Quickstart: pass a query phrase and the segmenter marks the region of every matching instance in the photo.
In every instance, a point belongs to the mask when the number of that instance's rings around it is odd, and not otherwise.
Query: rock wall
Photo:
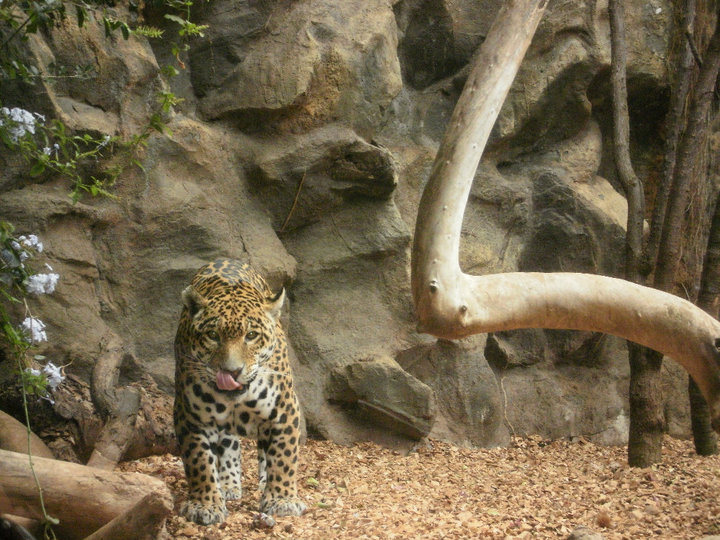
[[[3,88],[3,102],[58,116],[73,128],[104,134],[131,134],[148,119],[157,90],[168,87],[183,99],[170,118],[171,136],[152,136],[139,169],[128,170],[115,188],[116,198],[70,202],[62,179],[27,179],[17,157],[0,153],[0,211],[22,231],[43,236],[47,260],[62,276],[56,293],[32,306],[48,324],[49,345],[42,353],[87,378],[103,341],[113,333],[122,337],[130,353],[122,375],[134,379],[148,372],[161,388],[171,392],[173,373],[172,343],[180,306],[180,292],[201,264],[221,255],[247,259],[277,287],[285,284],[290,294],[288,322],[298,389],[310,432],[345,443],[367,438],[403,447],[425,434],[471,445],[502,445],[512,433],[558,437],[583,435],[605,443],[621,443],[627,438],[627,361],[623,343],[615,338],[580,332],[529,330],[480,336],[453,344],[415,333],[409,285],[409,254],[418,201],[445,127],[466,78],[468,64],[487,31],[501,2],[497,0],[215,0],[196,4],[193,19],[209,26],[205,36],[191,41],[182,73],[166,83],[159,71],[172,57],[170,40],[105,39],[93,24],[80,32],[69,22],[31,43],[34,56],[43,65],[94,62],[97,78],[83,83],[46,84],[33,93],[22,87]],[[626,205],[613,173],[609,120],[609,42],[606,3],[577,0],[552,0],[497,122],[474,185],[465,217],[460,261],[465,271],[478,274],[516,270],[579,271],[621,276]],[[629,33],[630,112],[646,119],[633,142],[637,167],[646,172],[657,167],[667,78],[665,61],[671,15],[668,0],[626,5]],[[668,415],[673,433],[687,433],[684,375],[668,363]],[[168,22],[149,3],[143,19],[161,26]]]

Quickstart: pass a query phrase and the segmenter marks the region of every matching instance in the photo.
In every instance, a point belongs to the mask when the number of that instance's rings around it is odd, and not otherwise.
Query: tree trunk
[[[698,185],[697,157],[707,141],[710,114],[718,73],[720,69],[720,24],[716,24],[715,30],[709,42],[692,96],[688,116],[687,125],[679,142],[677,159],[667,204],[667,211],[662,227],[662,234],[658,249],[657,262],[654,278],[654,286],[665,291],[672,291],[677,271],[680,264],[686,210],[693,190]],[[706,455],[717,452],[716,439],[710,428],[711,414],[695,382],[689,381],[688,386],[693,434],[697,453]],[[688,28],[683,28],[688,35],[688,39],[692,39]],[[717,310],[713,315],[717,316]]]
[[[696,178],[695,161],[707,139],[708,117],[720,68],[720,24],[717,24],[707,49],[699,75],[688,117],[688,124],[680,142],[675,173],[663,227],[654,280],[654,286],[659,289],[669,291],[673,289],[675,277],[680,262],[684,217]]]
[[[662,446],[666,425],[664,413],[664,399],[661,383],[661,371],[663,355],[658,352],[634,343],[628,343],[630,370],[629,397],[630,417],[628,445],[628,464],[633,467],[646,467],[662,461]]]
[[[625,279],[642,285],[642,279],[639,269],[643,248],[643,233],[645,206],[643,186],[632,166],[630,154],[629,116],[627,102],[626,68],[627,56],[625,37],[623,0],[610,0],[609,5],[611,36],[611,71],[614,137],[614,155],[617,172],[625,190],[628,208],[627,213],[625,271]]]
[[[59,538],[67,539],[84,538],[130,508],[140,499],[149,494],[166,507],[168,513],[173,509],[172,496],[166,485],[160,480],[146,475],[134,473],[115,473],[71,463],[41,458],[33,458],[34,468],[43,489],[44,504],[48,514],[60,520],[60,524],[54,528]],[[36,486],[29,469],[27,455],[0,450],[0,513],[7,513],[36,519],[42,516]]]
[[[675,36],[675,48],[679,49],[675,57],[674,68],[671,73],[675,78],[672,88],[670,107],[665,119],[667,130],[662,175],[654,200],[648,240],[644,256],[643,273],[646,277],[656,267],[657,257],[668,200],[675,172],[676,165],[677,149],[682,132],[685,126],[685,114],[694,62],[694,57],[688,42],[687,34],[692,32],[694,26],[696,6],[696,0],[687,0],[682,8],[682,23]]]
[[[597,331],[614,334],[658,350],[672,357],[687,369],[697,382],[709,404],[714,428],[720,429],[720,323],[692,304],[675,296],[618,279],[584,274],[565,274],[515,273],[479,276],[465,275],[459,267],[459,250],[463,213],[477,166],[495,120],[545,7],[544,0],[515,0],[504,3],[475,60],[440,147],[429,179],[420,202],[412,252],[412,290],[420,330],[442,338],[455,339],[478,333],[524,328],[561,328]]]
[[[625,36],[623,0],[609,0],[612,63],[611,76],[613,98],[614,150],[615,162],[619,177],[625,189],[628,208],[627,213],[625,269],[626,279],[642,285],[644,280],[640,268],[643,250],[643,231],[645,206],[643,185],[633,170],[630,154],[629,116],[627,102],[626,70],[627,56]],[[630,419],[628,449],[628,463],[632,466],[644,467],[662,461],[662,440],[665,428],[660,372],[663,357],[632,342],[628,342],[630,373],[629,391]]]
[[[700,283],[697,305],[712,316],[718,317],[720,301],[720,194],[716,201],[707,244]],[[710,412],[707,404],[695,382],[691,378],[688,383],[688,387],[690,402],[692,431],[696,452],[701,455],[713,455],[718,453],[717,435],[710,429]]]

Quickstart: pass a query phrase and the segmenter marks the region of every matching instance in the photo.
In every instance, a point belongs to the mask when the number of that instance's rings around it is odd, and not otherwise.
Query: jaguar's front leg
[[[264,449],[266,469],[266,484],[261,498],[260,511],[278,516],[300,515],[307,509],[306,505],[297,495],[297,466],[300,434],[297,417],[288,422],[287,410],[279,414],[278,422],[266,422],[260,427],[258,444],[259,448]],[[293,410],[290,405],[289,410]]]
[[[241,449],[240,440],[238,436],[225,432],[220,434],[218,442],[213,448],[217,458],[218,477],[220,488],[226,500],[237,500],[241,498],[242,494],[242,476]]]
[[[189,490],[187,501],[181,507],[180,512],[186,519],[205,525],[224,521],[227,514],[224,497],[219,485],[216,464],[217,459],[212,450],[212,441],[208,433],[204,430],[197,432],[186,432],[181,429],[182,436],[179,437],[180,448]]]

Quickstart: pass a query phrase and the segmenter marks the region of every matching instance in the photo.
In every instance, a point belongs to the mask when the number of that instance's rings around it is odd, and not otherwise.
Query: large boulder
[[[293,2],[282,5],[273,2],[221,1],[201,5],[198,11],[201,22],[209,25],[207,36],[193,47],[190,53],[193,86],[200,99],[200,109],[206,118],[215,118],[232,115],[247,129],[254,131],[283,126],[292,130],[303,130],[341,117],[352,126],[362,130],[374,129],[382,118],[383,110],[401,89],[400,67],[397,56],[397,32],[392,10],[386,1],[376,0]]]
[[[436,410],[433,391],[427,386],[404,370],[392,359],[384,357],[376,357],[349,364],[345,366],[336,368],[332,371],[327,392],[328,399],[363,417],[363,421],[374,423],[416,440],[428,435],[434,425]]]
[[[450,441],[458,445],[492,447],[509,443],[509,432],[504,423],[504,405],[500,387],[483,354],[485,343],[484,335],[458,342],[452,342],[440,340],[431,344],[419,345],[400,353],[397,358],[398,363],[406,370],[433,389],[437,406],[437,418],[430,433],[431,437]]]

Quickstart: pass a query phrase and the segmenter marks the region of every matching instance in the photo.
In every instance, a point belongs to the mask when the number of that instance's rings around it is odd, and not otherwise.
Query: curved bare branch
[[[591,330],[617,335],[660,351],[679,362],[697,382],[709,404],[715,430],[720,430],[720,325],[716,320],[692,304],[672,295],[618,279],[584,274],[517,273],[476,276],[464,274],[459,267],[459,248],[463,214],[477,166],[493,125],[545,8],[545,0],[511,0],[504,3],[477,57],[437,155],[434,167],[420,203],[412,253],[412,288],[420,331],[451,339],[478,333],[530,327]]]

